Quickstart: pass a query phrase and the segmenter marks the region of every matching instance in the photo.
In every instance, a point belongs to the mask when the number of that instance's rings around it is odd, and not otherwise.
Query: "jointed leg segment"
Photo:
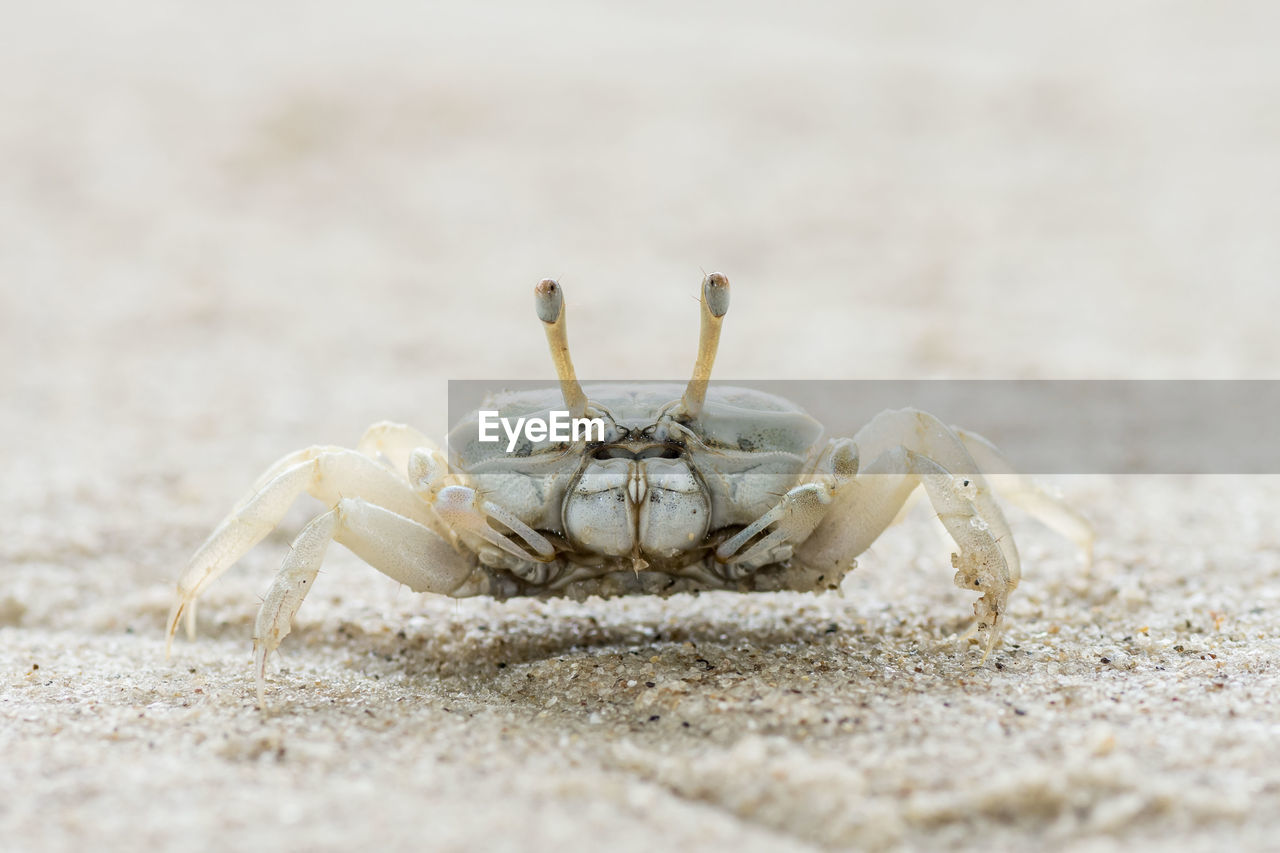
[[[341,499],[334,508],[312,520],[296,538],[259,611],[254,631],[255,667],[259,704],[263,703],[266,659],[290,631],[293,617],[312,586],[329,543],[335,541],[345,546],[374,568],[418,592],[451,593],[466,581],[474,568],[471,559],[455,551],[449,543],[426,526],[386,509],[358,499]]]
[[[891,524],[914,489],[922,484],[938,516],[959,548],[953,559],[956,585],[984,593],[975,604],[979,630],[988,630],[986,649],[988,653],[998,639],[1000,619],[1010,592],[1017,586],[1020,576],[1019,558],[1009,527],[982,472],[992,468],[1010,485],[1009,496],[1084,547],[1093,539],[1087,523],[1045,493],[1012,474],[1012,469],[989,443],[975,435],[952,430],[929,414],[906,409],[881,413],[853,437],[860,457],[873,461],[837,488],[832,505],[814,533],[797,550],[797,556],[811,565],[829,565],[834,569],[844,568]]]
[[[1058,533],[1073,542],[1083,555],[1086,566],[1091,565],[1095,535],[1091,525],[1079,513],[1026,477],[1018,473],[996,448],[982,436],[960,429],[954,429],[957,435],[978,466],[985,474],[999,497],[1021,508]]]
[[[405,477],[410,457],[415,451],[432,452],[439,452],[438,446],[429,438],[417,430],[407,425],[387,421],[383,421],[370,426],[358,442],[356,449],[359,453],[372,458],[384,460],[388,467],[398,476]]]
[[[555,550],[551,543],[509,511],[483,498],[461,475],[450,473],[448,463],[435,445],[411,428],[384,422],[369,428],[356,451],[334,446],[317,446],[291,453],[274,463],[197,551],[178,585],[178,595],[168,621],[167,648],[185,612],[189,632],[194,633],[194,605],[201,591],[277,526],[295,500],[305,491],[331,507],[307,524],[296,538],[259,611],[255,627],[255,660],[259,701],[264,693],[265,660],[289,632],[292,619],[314,582],[330,541],[341,543],[378,570],[418,591],[452,594],[471,577],[477,563],[472,553],[457,547],[461,538],[472,552],[503,553],[515,564],[554,560]]]
[[[188,612],[188,633],[194,633],[193,604],[203,589],[277,526],[297,497],[305,492],[332,506],[344,497],[359,498],[426,526],[438,525],[429,505],[416,495],[403,477],[398,477],[377,461],[358,452],[338,447],[317,446],[287,455],[272,466],[194,554],[178,585],[178,597],[170,613],[168,631],[169,644],[184,611]]]

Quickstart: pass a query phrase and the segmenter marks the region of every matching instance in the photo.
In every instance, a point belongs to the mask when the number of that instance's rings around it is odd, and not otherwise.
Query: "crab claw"
[[[1010,582],[1005,571],[1001,571],[1004,567],[992,567],[974,552],[965,552],[961,554],[952,554],[952,564],[957,570],[954,580],[957,587],[970,590],[981,589],[984,593],[974,603],[975,622],[962,638],[967,638],[979,633],[986,632],[982,665],[999,641],[1003,631],[1002,616],[1007,604],[1009,596],[1016,584]]]
[[[487,543],[521,560],[549,561],[555,558],[555,548],[546,538],[523,522],[512,512],[483,498],[473,488],[457,485],[446,487],[439,492],[434,505],[439,517],[456,530],[468,532]],[[489,524],[492,519],[510,530],[512,535],[505,535]],[[522,548],[514,539],[519,539],[528,549]]]

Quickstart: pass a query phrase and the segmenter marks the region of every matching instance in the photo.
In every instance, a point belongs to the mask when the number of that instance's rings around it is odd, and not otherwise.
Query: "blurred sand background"
[[[735,290],[717,365],[720,378],[1265,378],[1277,375],[1280,248],[1280,12],[1270,3],[982,4],[588,4],[45,3],[7,9],[0,51],[0,828],[4,849],[570,850],[898,848],[1273,849],[1280,830],[1280,711],[1275,704],[1280,554],[1276,477],[1072,477],[1054,484],[1098,526],[1098,565],[1085,577],[1065,543],[1012,512],[1025,563],[1004,646],[979,670],[975,651],[945,640],[969,615],[971,596],[952,588],[946,550],[925,514],[889,531],[835,596],[729,596],[575,603],[454,601],[410,594],[336,547],[270,673],[271,715],[254,710],[249,654],[252,617],[291,536],[319,506],[308,501],[202,599],[200,638],[164,660],[162,621],[187,556],[269,461],[312,442],[352,444],[369,422],[393,418],[442,435],[448,378],[545,378],[551,371],[529,291],[541,276],[560,276],[568,295],[575,360],[586,377],[685,377],[694,358],[699,268],[727,272]]]

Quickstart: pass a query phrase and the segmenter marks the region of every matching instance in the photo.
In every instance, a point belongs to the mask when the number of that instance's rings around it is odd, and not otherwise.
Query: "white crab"
[[[262,705],[267,657],[290,631],[292,618],[310,589],[330,541],[338,541],[380,571],[415,590],[455,596],[573,596],[671,593],[709,589],[817,591],[836,588],[862,552],[893,522],[914,489],[921,484],[958,549],[952,560],[957,586],[980,591],[975,630],[987,632],[986,652],[994,646],[1007,599],[1019,580],[1019,559],[1013,538],[983,474],[999,475],[1001,492],[1089,551],[1093,536],[1088,524],[1064,504],[1017,476],[989,442],[916,410],[884,411],[852,437],[820,441],[822,426],[785,399],[751,389],[707,386],[730,293],[727,278],[715,272],[702,281],[700,345],[693,377],[687,386],[653,384],[580,386],[568,354],[563,296],[555,280],[540,281],[534,295],[560,380],[560,389],[495,395],[488,407],[513,418],[565,408],[574,416],[595,415],[609,423],[603,440],[525,442],[512,454],[478,440],[477,419],[469,417],[450,432],[449,459],[429,439],[407,426],[383,422],[368,429],[355,450],[319,445],[287,455],[269,468],[195,554],[180,581],[168,625],[169,643],[185,610],[189,632],[194,634],[195,602],[202,590],[277,525],[296,498],[305,491],[330,506],[298,534],[258,613],[254,633],[256,684]]]

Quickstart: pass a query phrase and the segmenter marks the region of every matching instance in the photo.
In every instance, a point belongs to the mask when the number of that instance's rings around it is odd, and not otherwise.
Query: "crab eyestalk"
[[[564,400],[571,417],[577,418],[584,416],[587,406],[587,398],[576,376],[569,352],[567,337],[564,300],[561,288],[554,279],[544,279],[535,287],[535,306],[539,319],[543,322],[548,344],[559,379]]]
[[[717,351],[722,322],[729,306],[729,280],[722,274],[714,272],[704,276],[701,299],[701,326],[698,353],[692,377],[682,398],[681,408],[688,417],[695,418],[700,414],[706,398],[708,383]]]

